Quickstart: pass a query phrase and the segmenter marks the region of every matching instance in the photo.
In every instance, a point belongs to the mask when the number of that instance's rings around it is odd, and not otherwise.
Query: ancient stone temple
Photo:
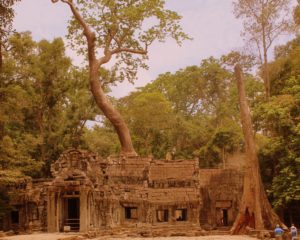
[[[190,228],[196,230],[230,226],[233,222],[237,214],[239,200],[241,196],[243,175],[240,171],[233,169],[199,169],[198,160],[155,160],[151,158],[131,157],[111,157],[103,159],[93,153],[77,150],[70,150],[63,153],[60,157],[51,167],[53,179],[46,179],[34,180],[19,189],[10,202],[14,207],[10,214],[3,219],[2,226],[3,230],[13,229],[17,231],[46,231],[50,232],[69,231],[78,231],[82,232],[93,231],[102,231],[123,229],[163,229],[167,228],[182,229]]]

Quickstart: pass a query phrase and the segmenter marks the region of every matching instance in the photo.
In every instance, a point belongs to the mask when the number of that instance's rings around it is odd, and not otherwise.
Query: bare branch
[[[139,50],[127,48],[119,48],[114,50],[110,53],[115,54],[123,52],[126,52],[131,53],[144,55],[147,54],[147,50],[146,49],[144,50]]]
[[[61,1],[61,2],[65,3],[69,5],[74,17],[79,23],[82,27],[83,27],[85,36],[89,39],[89,38],[91,39],[95,38],[95,35],[88,25],[86,23],[83,18],[80,14],[79,12],[74,5],[72,0],[60,0]],[[58,2],[59,0],[55,0],[50,0],[54,3]]]
[[[99,65],[99,64],[96,59],[95,48],[95,42],[96,38],[95,34],[90,28],[85,21],[79,12],[74,5],[72,0],[62,0],[60,1],[69,5],[74,17],[82,27],[83,28],[83,32],[87,39],[88,49],[88,56],[90,64],[96,64],[98,67]],[[60,0],[50,0],[54,3],[58,2]]]

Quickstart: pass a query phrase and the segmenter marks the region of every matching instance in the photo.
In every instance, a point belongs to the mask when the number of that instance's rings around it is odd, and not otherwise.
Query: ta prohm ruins
[[[237,214],[243,186],[243,172],[237,168],[215,169],[200,169],[198,160],[155,160],[151,158],[133,157],[111,157],[104,159],[93,153],[74,149],[63,153],[51,167],[53,179],[37,179],[29,181],[17,187],[17,192],[9,203],[15,208],[1,221],[1,227],[3,231],[12,230],[18,232],[39,231],[52,232],[75,231],[85,232],[92,231],[99,233],[111,231],[115,233],[126,231],[138,232],[147,236],[147,231],[151,231],[152,236],[164,235],[169,230],[174,233],[186,232],[193,233],[220,228],[229,228],[233,223]]]

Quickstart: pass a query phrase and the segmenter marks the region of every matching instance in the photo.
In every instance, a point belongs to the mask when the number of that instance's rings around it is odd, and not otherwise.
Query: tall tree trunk
[[[246,160],[245,167],[244,186],[242,198],[239,209],[239,213],[231,230],[233,234],[241,234],[245,233],[247,227],[253,228],[259,230],[268,229],[272,229],[276,224],[280,223],[280,219],[273,210],[267,198],[261,179],[260,170],[253,133],[252,122],[249,107],[246,98],[244,83],[244,79],[241,67],[238,65],[235,66],[235,75],[237,83],[242,127],[245,140]]]
[[[46,163],[46,152],[45,148],[46,142],[45,136],[44,119],[44,108],[46,107],[42,107],[42,108],[38,110],[37,117],[37,123],[39,128],[40,134],[42,141],[40,149],[40,159],[42,163]],[[45,170],[44,168],[44,173],[46,176],[50,174],[49,173],[48,174],[47,169],[50,169],[50,166],[46,166]]]
[[[266,36],[266,32],[265,28],[266,28],[264,21],[262,23],[262,33],[263,43],[262,41],[263,47],[263,75],[265,91],[265,95],[266,101],[269,101],[270,97],[270,78],[269,73],[268,58],[267,54],[268,50]]]
[[[2,73],[3,61],[2,46],[2,41],[0,36],[0,75]]]
[[[226,163],[225,154],[225,148],[223,145],[222,150],[222,155],[223,169],[227,168],[226,167]]]
[[[264,49],[264,66],[263,70],[264,78],[265,91],[266,97],[266,101],[269,101],[271,95],[270,92],[270,78],[269,69],[267,53]]]
[[[109,101],[102,88],[99,78],[98,72],[98,68],[92,61],[90,64],[90,81],[91,91],[93,95],[97,105],[101,110],[106,117],[107,117],[114,127],[117,133],[121,146],[122,150],[122,154],[129,156],[135,156],[137,155],[133,147],[129,130],[124,120],[120,114]]]
[[[87,40],[88,51],[89,71],[89,76],[91,91],[93,95],[97,105],[103,113],[113,125],[118,135],[121,144],[122,154],[129,156],[135,156],[137,155],[133,147],[130,133],[126,123],[120,114],[113,106],[108,99],[103,90],[101,84],[99,76],[99,68],[104,64],[110,61],[113,53],[108,49],[104,49],[104,56],[97,60],[95,47],[96,35],[87,24],[83,18],[73,4],[74,3],[70,0],[62,2],[68,4],[74,16],[78,23],[82,26],[84,34]],[[57,0],[52,0],[52,2],[57,2]]]
[[[2,39],[0,35],[0,106],[3,103],[4,99],[4,93],[2,87],[3,89],[4,83],[4,79],[2,74],[3,70],[3,62],[2,45]],[[5,133],[5,126],[4,122],[0,120],[0,142],[3,138]]]

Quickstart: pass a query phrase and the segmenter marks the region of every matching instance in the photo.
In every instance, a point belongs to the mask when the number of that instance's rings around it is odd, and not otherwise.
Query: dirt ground
[[[192,237],[166,237],[148,238],[126,238],[124,239],[133,240],[251,240],[255,240],[258,238],[254,238],[247,236],[223,236],[219,235],[221,236],[210,236]],[[123,238],[109,238],[107,239],[114,240],[120,240]]]
[[[132,240],[255,240],[258,238],[255,238],[247,236],[230,236],[226,235],[228,236],[212,236],[190,237],[167,237],[145,238],[122,238],[106,237],[102,237],[96,239],[107,240],[125,240],[123,239]],[[56,240],[60,239],[62,240],[66,239],[67,240],[71,237],[76,235],[70,234],[62,234],[64,233],[58,234],[50,234],[45,233],[41,234],[21,235],[12,236],[8,237],[0,238],[0,240]]]

